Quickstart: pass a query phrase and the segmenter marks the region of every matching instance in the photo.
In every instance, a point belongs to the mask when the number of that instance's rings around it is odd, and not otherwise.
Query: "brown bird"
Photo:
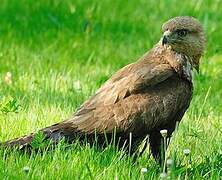
[[[81,105],[71,118],[46,128],[39,130],[45,135],[45,139],[49,139],[55,143],[64,138],[67,142],[72,142],[78,138],[80,140],[86,140],[91,143],[105,144],[106,141],[110,143],[114,141],[120,147],[129,147],[131,153],[137,152],[138,147],[148,134],[151,151],[155,159],[159,159],[160,155],[161,137],[160,130],[164,129],[168,129],[168,136],[170,137],[175,128],[176,122],[180,122],[185,112],[188,108],[192,97],[193,84],[192,83],[192,72],[193,68],[199,71],[199,60],[204,51],[205,41],[204,31],[199,21],[192,17],[182,16],[180,17],[175,17],[162,25],[163,35],[158,43],[149,51],[142,56],[137,62],[127,65],[114,74],[105,84],[100,87],[96,93]],[[11,147],[17,146],[26,147],[30,144],[35,136],[35,133],[8,141],[3,144],[4,146]]]

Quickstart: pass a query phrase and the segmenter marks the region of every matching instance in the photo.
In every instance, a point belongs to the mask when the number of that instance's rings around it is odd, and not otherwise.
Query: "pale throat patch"
[[[192,64],[191,66],[191,64],[188,60],[185,66],[183,66],[183,68],[184,74],[188,77],[186,78],[192,82],[193,78]]]
[[[190,61],[189,57],[188,57],[185,55],[178,53],[176,53],[177,59],[178,61],[182,61],[179,63],[182,63],[182,76],[186,78],[187,79],[192,82],[193,78],[193,69],[191,64]]]

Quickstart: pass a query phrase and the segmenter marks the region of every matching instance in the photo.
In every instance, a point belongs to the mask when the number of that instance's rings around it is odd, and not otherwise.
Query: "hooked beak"
[[[169,43],[169,39],[171,34],[171,31],[168,30],[164,32],[162,39],[162,46],[163,46]]]

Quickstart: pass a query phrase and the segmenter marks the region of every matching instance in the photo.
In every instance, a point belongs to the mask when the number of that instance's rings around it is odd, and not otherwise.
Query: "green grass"
[[[82,102],[95,92],[97,88],[117,70],[127,64],[134,61],[154,45],[159,39],[161,35],[160,27],[163,22],[171,17],[181,15],[191,15],[197,17],[203,24],[207,34],[208,45],[204,56],[201,61],[201,74],[195,74],[195,88],[192,102],[190,107],[173,138],[168,153],[169,158],[176,158],[176,165],[172,171],[173,178],[184,179],[187,170],[189,179],[219,179],[222,175],[222,84],[222,22],[222,0],[210,1],[196,0],[186,1],[168,0],[164,1],[156,0],[115,1],[107,0],[101,1],[97,0],[91,1],[75,0],[77,1],[59,0],[38,1],[30,0],[1,0],[0,12],[0,92],[1,112],[4,107],[9,111],[15,111],[18,106],[18,112],[0,113],[0,137],[1,141],[26,134],[69,117]],[[81,146],[77,142],[66,149],[64,144],[60,144],[55,150],[41,153],[23,154],[16,151],[8,153],[4,150],[0,151],[1,158],[0,163],[0,179],[71,179],[131,179],[141,179],[140,169],[145,166],[149,171],[145,174],[145,179],[158,179],[160,174],[157,164],[152,158],[147,158],[147,152],[133,164],[131,159],[111,146],[104,150],[99,150],[95,147],[90,147],[86,144]],[[4,76],[8,71],[12,73],[12,85],[7,85],[4,80]],[[191,163],[186,165],[188,160],[183,154],[184,148],[189,148],[191,152]],[[26,165],[31,169],[28,174],[22,170]]]

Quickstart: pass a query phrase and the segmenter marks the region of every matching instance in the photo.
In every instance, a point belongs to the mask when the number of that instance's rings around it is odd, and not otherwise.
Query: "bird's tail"
[[[13,139],[5,142],[1,144],[1,147],[7,147],[9,148],[14,147],[18,147],[20,149],[24,148],[26,145],[26,147],[30,145],[31,145],[31,143],[34,137],[35,137],[35,133],[31,133],[33,134],[23,136],[18,138]]]
[[[10,140],[0,144],[1,147],[11,148],[12,147],[18,147],[19,149],[23,149],[23,148],[32,146],[32,144],[36,138],[37,141],[41,138],[40,142],[45,142],[43,141],[49,140],[53,142],[54,143],[58,142],[62,139],[64,138],[69,139],[73,139],[78,133],[76,132],[76,128],[73,127],[71,122],[67,121],[64,121],[42,129],[35,133],[34,133]]]

